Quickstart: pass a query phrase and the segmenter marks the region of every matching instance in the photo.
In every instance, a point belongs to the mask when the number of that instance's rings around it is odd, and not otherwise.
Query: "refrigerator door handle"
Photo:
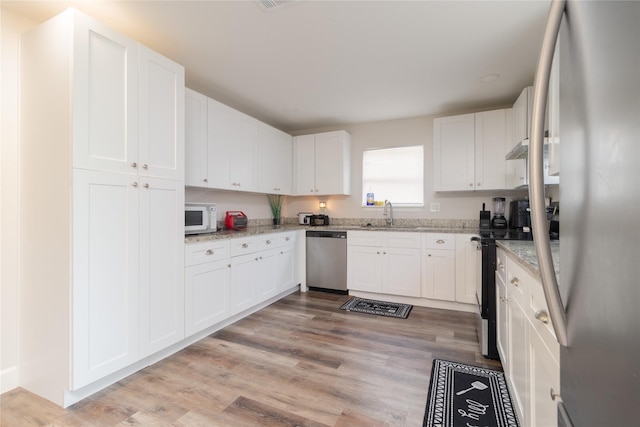
[[[534,83],[533,105],[529,154],[529,195],[531,211],[532,230],[541,276],[544,293],[557,340],[563,347],[568,345],[566,322],[566,317],[558,286],[552,259],[548,232],[544,198],[544,171],[543,148],[544,122],[550,76],[556,42],[558,37],[561,22],[565,8],[566,0],[553,0],[549,12]]]

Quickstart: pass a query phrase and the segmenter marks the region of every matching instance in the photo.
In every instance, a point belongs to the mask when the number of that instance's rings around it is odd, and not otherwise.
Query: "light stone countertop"
[[[515,260],[535,277],[540,279],[540,274],[537,256],[533,241],[521,241],[507,240],[503,241],[497,240],[496,242],[497,246],[505,250],[508,256]],[[555,272],[557,280],[559,280],[560,274],[560,253],[559,255],[560,246],[559,241],[551,241],[551,249]]]

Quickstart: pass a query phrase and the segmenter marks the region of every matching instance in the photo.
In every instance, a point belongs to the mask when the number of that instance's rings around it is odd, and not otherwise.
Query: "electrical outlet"
[[[430,211],[433,212],[439,212],[440,210],[440,203],[434,202],[435,203],[430,203]]]

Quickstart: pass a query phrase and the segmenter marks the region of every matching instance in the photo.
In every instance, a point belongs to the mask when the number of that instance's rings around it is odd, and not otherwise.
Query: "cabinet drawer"
[[[213,240],[215,241],[192,243],[185,245],[185,266],[197,265],[209,262],[222,260],[228,258],[230,253],[230,244],[229,240]]]
[[[421,237],[422,237],[420,233],[401,232],[383,232],[384,246],[391,248],[411,248],[420,249],[422,245],[421,244]]]
[[[347,242],[348,246],[367,246],[371,247],[382,246],[382,232],[370,231],[347,231]]]
[[[250,237],[245,237],[235,238],[230,240],[230,251],[231,257],[234,257],[252,253],[265,249],[266,245],[264,241],[259,238],[254,236]]]
[[[517,262],[507,257],[506,279],[505,283],[507,287],[507,293],[508,297],[513,297],[518,302],[521,307],[525,308],[529,306],[530,287],[533,280],[530,274],[523,269]]]
[[[496,252],[496,272],[497,276],[501,278],[503,283],[506,283],[507,281],[506,277],[507,261],[506,253],[499,249]]]
[[[280,247],[293,245],[295,242],[295,232],[288,232],[284,233],[275,233],[263,235],[258,237],[260,244],[263,249],[268,249],[276,247]]]
[[[427,233],[424,238],[425,240],[425,247],[428,249],[455,250],[455,234],[441,234]]]

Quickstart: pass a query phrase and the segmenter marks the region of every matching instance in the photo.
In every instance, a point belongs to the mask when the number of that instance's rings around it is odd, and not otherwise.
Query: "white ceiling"
[[[450,1],[291,1],[268,11],[251,1],[2,1],[2,6],[41,22],[71,6],[80,9],[185,66],[187,86],[283,130],[292,131],[320,127],[464,111],[511,105],[523,87],[531,84],[550,0]],[[497,73],[500,79],[482,83],[479,78]]]

